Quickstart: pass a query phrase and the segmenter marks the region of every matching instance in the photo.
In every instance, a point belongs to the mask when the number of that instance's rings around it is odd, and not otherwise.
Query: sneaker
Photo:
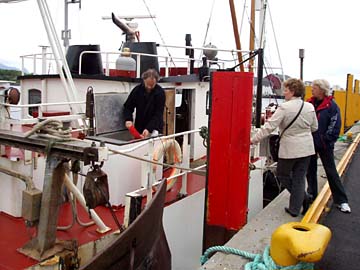
[[[340,203],[342,204],[338,205],[339,210],[344,213],[351,213],[351,209],[348,203]]]

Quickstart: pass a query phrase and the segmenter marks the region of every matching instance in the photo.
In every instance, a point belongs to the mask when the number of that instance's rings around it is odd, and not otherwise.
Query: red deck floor
[[[26,229],[24,221],[22,218],[15,218],[6,214],[7,213],[0,212],[0,270],[17,270],[23,269],[38,263],[38,262],[25,256],[16,250],[21,247],[26,243],[35,235],[35,228]],[[57,239],[62,240],[77,239],[79,245],[81,245],[100,238],[102,235],[96,232],[96,224],[86,228],[75,223],[72,228],[67,231],[57,231]],[[188,194],[192,194],[204,188],[205,184],[205,177],[193,174],[188,174],[187,188]],[[99,206],[95,210],[107,226],[111,227],[113,229],[108,233],[110,233],[117,229],[116,223],[113,219],[109,210],[105,207]],[[71,207],[69,203],[64,203],[61,208],[60,212],[58,226],[65,226],[71,223],[72,218]],[[166,200],[168,204],[176,200],[177,195],[181,187],[181,181],[177,181],[173,188],[167,193]],[[89,222],[88,213],[78,204],[78,214],[82,222]],[[123,224],[124,212],[124,207],[119,207],[115,211],[117,217],[120,223]]]

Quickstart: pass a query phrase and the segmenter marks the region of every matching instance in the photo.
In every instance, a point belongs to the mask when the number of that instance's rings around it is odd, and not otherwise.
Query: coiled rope
[[[71,129],[69,128],[64,128],[62,122],[58,120],[52,119],[47,119],[38,123],[29,131],[24,134],[24,137],[27,138],[36,133],[36,135],[42,138],[48,139],[48,141],[47,145],[45,149],[45,156],[49,155],[50,152],[53,145],[58,142],[63,142],[73,140],[79,140],[77,139],[72,137],[71,134]]]
[[[276,264],[272,259],[270,255],[270,248],[268,245],[265,249],[262,255],[258,254],[251,253],[234,248],[223,246],[214,246],[207,249],[200,259],[201,265],[202,265],[208,260],[210,255],[215,252],[220,252],[237,255],[244,257],[253,261],[246,264],[245,266],[245,270],[314,270],[314,263],[300,262],[296,265],[288,266],[284,267],[276,265]]]
[[[67,141],[75,139],[76,138],[72,138],[71,134],[71,130],[69,128],[65,129],[62,122],[58,120],[52,119],[47,119],[45,120],[40,122],[35,125],[31,130],[24,134],[25,138],[26,138],[30,136],[35,133],[40,137],[49,139],[53,139],[57,141],[57,142],[62,141]]]
[[[208,128],[206,126],[202,126],[200,129],[199,135],[203,138],[203,143],[204,147],[208,148],[207,147],[207,143],[209,136],[208,132]]]

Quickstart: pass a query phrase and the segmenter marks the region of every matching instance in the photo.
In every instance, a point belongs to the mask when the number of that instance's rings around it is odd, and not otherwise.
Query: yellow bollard
[[[331,230],[323,225],[311,223],[291,222],[292,223],[287,223],[280,226],[273,232],[270,247],[270,254],[272,258],[277,265],[284,266],[296,265],[299,261],[306,262],[316,262],[321,259],[326,249],[331,237]]]

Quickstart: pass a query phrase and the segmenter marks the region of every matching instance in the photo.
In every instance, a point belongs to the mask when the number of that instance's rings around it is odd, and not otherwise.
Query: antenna
[[[126,15],[128,16],[122,15],[116,15],[117,18],[122,19],[129,21],[133,20],[134,19],[141,19],[156,18],[156,16],[154,15]],[[103,16],[102,19],[107,20],[112,19],[112,16]]]

